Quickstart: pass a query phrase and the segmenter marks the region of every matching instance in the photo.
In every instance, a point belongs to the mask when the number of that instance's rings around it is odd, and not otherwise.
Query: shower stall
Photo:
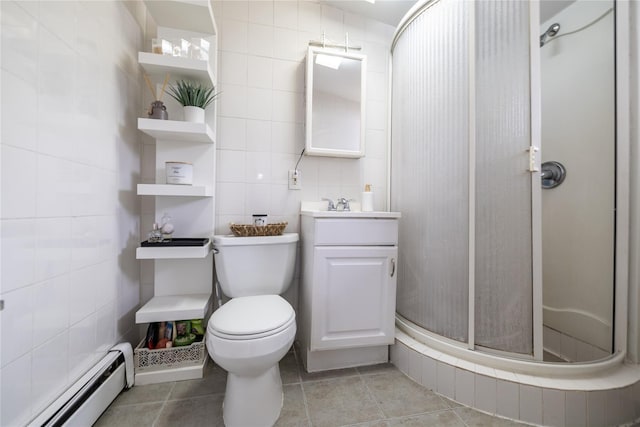
[[[443,0],[429,3],[426,10],[406,27],[393,47],[391,208],[404,212],[400,236],[404,248],[399,266],[398,313],[436,334],[468,344],[470,348],[479,347],[534,356],[534,280],[539,280],[533,261],[532,246],[540,225],[532,213],[532,204],[541,196],[529,169],[529,162],[537,163],[532,145],[529,7],[527,2],[482,1],[472,2]]]
[[[626,345],[625,304],[615,305],[615,296],[626,293],[624,257],[616,257],[616,247],[626,253],[626,184],[617,182],[616,176],[625,176],[626,165],[616,165],[616,156],[625,160],[626,145],[616,142],[615,5],[614,0],[554,2],[433,0],[419,2],[401,23],[392,46],[392,78],[390,208],[404,213],[400,231],[397,308],[399,323],[472,352],[534,362],[585,362],[623,353]]]
[[[629,178],[638,174],[630,159],[629,74],[629,2],[611,0],[525,1],[513,0],[421,0],[409,11],[396,31],[392,46],[390,184],[389,207],[402,213],[399,234],[396,340],[391,349],[391,360],[407,376],[442,395],[485,412],[538,425],[614,426],[640,419],[640,367],[638,363],[638,283],[629,282],[629,268],[635,274],[637,260],[630,264],[628,255],[636,250],[637,221],[628,214],[640,191]]]

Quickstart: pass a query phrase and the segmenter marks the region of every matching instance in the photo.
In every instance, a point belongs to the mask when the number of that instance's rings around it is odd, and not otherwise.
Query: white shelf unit
[[[208,186],[176,185],[168,184],[137,184],[137,195],[156,196],[167,196],[190,197],[213,197],[212,187]]]
[[[136,250],[136,259],[191,259],[206,258],[212,249],[210,241],[208,241],[204,246],[179,246],[157,247],[138,247]]]
[[[144,133],[156,139],[170,140],[188,142],[211,144],[215,144],[215,135],[210,126],[206,123],[200,123],[170,120],[165,120],[142,118],[138,118],[138,129]]]
[[[138,184],[137,195],[155,197],[155,218],[159,219],[166,213],[172,216],[176,234],[182,237],[211,236],[215,227],[215,118],[215,101],[207,110],[205,123],[138,118],[138,129],[155,140],[155,183]],[[141,323],[206,318],[210,312],[213,287],[213,260],[211,241],[203,246],[191,247],[138,247],[136,253],[137,259],[154,260],[154,296],[136,312],[136,323]],[[143,52],[138,53],[138,62],[158,90],[166,75],[170,74],[170,83],[182,79],[200,82],[209,86],[216,86],[217,52],[218,32],[209,0],[144,0],[146,7],[157,27],[157,38],[177,39],[204,38],[210,42],[209,61]],[[149,372],[136,372],[135,379],[137,385],[201,378],[208,358],[199,366],[170,368]],[[195,186],[166,185],[164,169],[166,161],[185,161],[193,164]],[[170,118],[180,118],[179,105],[165,93],[164,99]],[[143,96],[143,104],[149,102]]]
[[[140,309],[136,313],[136,323],[145,323],[165,321],[172,321],[188,319],[201,319],[205,317],[209,308],[211,293],[206,294],[181,295],[177,296],[155,296]]]
[[[180,57],[176,57],[148,52],[138,52],[138,61],[148,75],[163,75],[170,72],[172,81],[179,79],[195,80],[209,84],[216,84],[216,77],[208,62],[203,60]]]

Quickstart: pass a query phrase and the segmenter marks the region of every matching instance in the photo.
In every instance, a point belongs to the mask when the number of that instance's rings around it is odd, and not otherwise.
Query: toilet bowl
[[[281,236],[259,237],[214,236],[216,273],[223,292],[231,299],[212,314],[207,326],[206,347],[211,358],[228,373],[223,409],[223,416],[226,427],[262,427],[274,425],[279,416],[283,401],[282,385],[278,363],[290,349],[296,334],[296,318],[294,308],[278,294],[287,289],[292,279],[296,245],[298,240],[297,233]]]
[[[228,372],[223,411],[224,422],[227,427],[241,426],[245,427],[258,426],[263,427],[273,425],[278,418],[282,405],[282,385],[278,363],[290,349],[296,333],[295,314],[292,307],[283,299],[275,295],[241,297],[233,299],[212,314],[207,331],[207,344],[209,353],[214,361]]]

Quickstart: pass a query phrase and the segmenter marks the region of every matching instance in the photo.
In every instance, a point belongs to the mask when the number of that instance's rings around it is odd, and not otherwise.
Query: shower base
[[[579,364],[543,363],[514,359],[473,351],[457,346],[430,334],[397,315],[395,344],[391,346],[390,353],[391,362],[406,375],[419,384],[459,403],[492,415],[538,425],[551,426],[571,426],[575,425],[596,427],[630,425],[640,419],[640,366],[624,363],[624,355],[615,355],[604,361]]]

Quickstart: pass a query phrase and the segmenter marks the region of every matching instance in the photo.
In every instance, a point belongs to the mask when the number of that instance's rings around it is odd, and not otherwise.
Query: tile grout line
[[[378,420],[384,420],[387,418],[386,414],[379,403],[378,400],[363,377],[359,370],[356,368],[358,375],[366,390],[373,400],[375,405],[382,417],[382,418]]]
[[[156,426],[159,419],[168,402],[169,402],[169,398],[174,389],[176,385],[176,382],[174,381],[161,406],[157,414],[152,423],[152,427]]]
[[[306,394],[304,389],[304,385],[301,381],[300,385],[302,393],[303,404],[305,409],[305,413],[307,418],[307,423],[309,427],[313,426],[310,415]]]
[[[410,419],[410,418],[415,417],[426,415],[431,415],[445,412],[449,411],[454,412],[454,408],[446,408],[437,410],[432,411],[422,412],[412,414],[390,417],[385,417],[381,419],[377,420],[372,420],[375,421],[394,421]],[[355,427],[363,425],[368,425],[371,421],[364,421],[364,422],[353,424],[348,424],[340,427]],[[466,424],[463,419],[462,422],[465,427],[469,427],[467,423]]]
[[[300,387],[302,392],[302,396],[303,404],[305,410],[305,414],[307,419],[307,424],[309,427],[313,427],[309,411],[307,399],[302,378],[301,369],[305,369],[298,362],[298,355],[294,345],[294,358],[296,363],[297,371]]]
[[[469,426],[465,421],[460,415],[457,411],[454,410],[454,408],[450,408],[450,409],[454,414],[462,423],[465,427],[469,427]]]

